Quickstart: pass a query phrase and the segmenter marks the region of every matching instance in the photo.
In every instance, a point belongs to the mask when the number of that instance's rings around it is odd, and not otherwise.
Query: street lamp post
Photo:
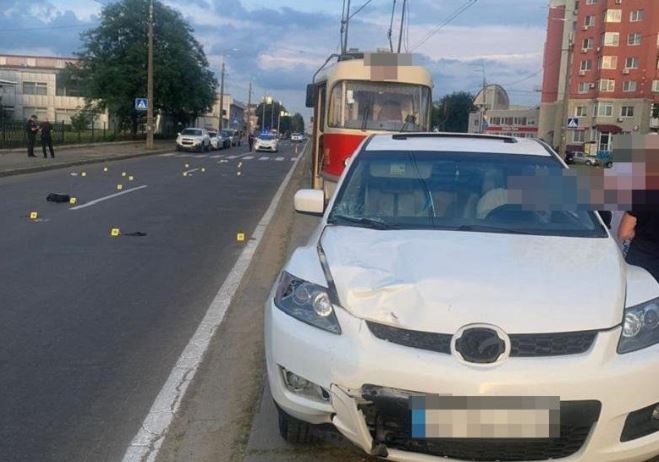
[[[220,97],[219,106],[220,104],[219,113],[219,129],[220,133],[224,128],[223,123],[224,110],[223,106],[224,98],[224,92],[225,70],[225,56],[228,52],[226,51],[233,52],[241,51],[237,48],[233,48],[229,50],[222,50],[221,80],[220,87]]]
[[[146,145],[146,149],[149,150],[153,149],[154,136],[153,115],[153,33],[153,0],[151,0],[149,7],[148,36],[148,59],[147,68],[148,66],[147,75],[147,124]]]

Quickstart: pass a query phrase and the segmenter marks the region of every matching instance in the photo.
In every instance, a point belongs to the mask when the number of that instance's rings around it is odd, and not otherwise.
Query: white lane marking
[[[299,158],[297,157],[292,157],[291,156],[290,161],[295,161]]]
[[[223,321],[227,311],[274,214],[278,204],[296,168],[297,162],[292,165],[273,198],[268,208],[259,222],[236,262],[219,290],[194,334],[179,357],[169,376],[152,405],[139,430],[126,450],[122,462],[134,462],[155,461],[175,415],[205,355],[214,334]]]
[[[238,155],[231,155],[226,157],[228,158],[226,159],[235,159],[239,157]]]
[[[262,156],[264,157],[260,157],[259,160],[263,161],[268,160],[271,158],[267,156]]]
[[[249,155],[242,158],[244,160],[250,160],[254,159],[254,156]]]
[[[96,199],[74,207],[69,208],[69,210],[77,210],[88,207],[107,200],[142,189],[147,188],[147,185],[141,185],[141,186],[129,189],[116,193]]]
[[[171,157],[176,155],[176,153],[174,152],[169,153],[161,154],[160,157]]]
[[[224,156],[223,154],[218,154],[220,155],[211,155],[210,158],[213,159],[218,159]]]
[[[194,168],[183,172],[183,174],[188,175],[191,173],[199,170],[199,168]]]
[[[278,161],[283,161],[284,159],[284,157],[277,157],[273,160]]]

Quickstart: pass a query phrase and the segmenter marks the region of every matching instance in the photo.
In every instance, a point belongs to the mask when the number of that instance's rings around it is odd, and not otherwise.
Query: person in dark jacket
[[[37,115],[32,115],[28,120],[26,124],[26,130],[28,146],[27,145],[28,153],[28,157],[36,157],[34,153],[34,148],[36,140],[36,135],[39,130],[39,127],[37,121]]]
[[[659,282],[659,211],[645,209],[637,210],[633,210],[626,212],[621,221],[618,230],[618,237],[620,241],[632,240],[625,260],[630,264],[641,267],[650,272]]]
[[[54,158],[54,151],[52,141],[52,136],[51,134],[52,130],[52,126],[49,121],[47,116],[43,122],[42,122],[40,127],[42,148],[43,152],[43,158],[48,158],[46,148],[48,146],[51,158]]]
[[[248,140],[249,148],[250,152],[252,152],[255,138],[253,134],[249,132],[248,136]]]

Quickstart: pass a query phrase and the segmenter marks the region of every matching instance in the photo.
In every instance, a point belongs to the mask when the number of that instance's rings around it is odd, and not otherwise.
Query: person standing
[[[254,135],[250,132],[248,135],[248,139],[249,149],[251,153],[253,151],[254,139]]]
[[[43,154],[43,158],[48,158],[46,148],[48,146],[51,158],[54,158],[54,151],[52,141],[52,136],[51,134],[52,130],[52,126],[49,121],[47,117],[41,124],[40,130],[41,132],[41,139]]]
[[[649,272],[659,281],[659,212],[651,210],[633,210],[625,213],[621,220],[618,230],[618,239],[621,241],[631,240],[628,251],[626,256],[626,260],[629,264],[642,267]]]
[[[32,115],[28,120],[26,124],[26,130],[28,146],[27,145],[28,153],[28,157],[36,157],[34,153],[34,148],[36,140],[36,135],[39,130],[39,127],[37,121],[37,115]]]

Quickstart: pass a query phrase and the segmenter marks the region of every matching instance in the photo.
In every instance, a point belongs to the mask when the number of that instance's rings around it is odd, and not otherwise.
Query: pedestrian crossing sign
[[[567,121],[567,128],[571,128],[574,129],[579,127],[579,119],[575,117],[569,117]]]
[[[135,109],[139,111],[146,111],[148,108],[148,99],[144,98],[135,98]]]

